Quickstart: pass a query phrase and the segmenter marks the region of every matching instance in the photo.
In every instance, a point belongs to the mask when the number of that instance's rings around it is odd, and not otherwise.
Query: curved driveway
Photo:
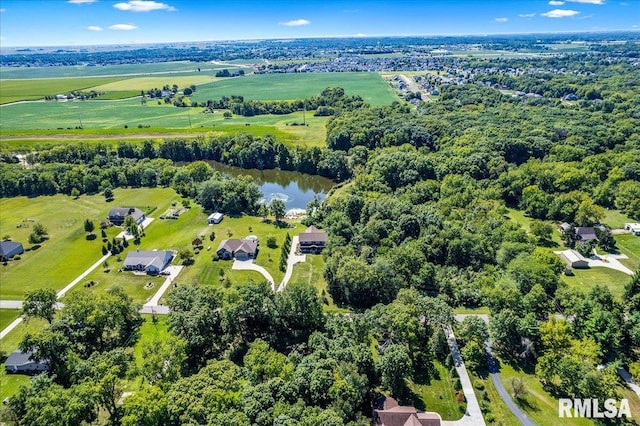
[[[275,291],[275,282],[273,278],[269,272],[264,268],[254,263],[253,264],[253,260],[249,260],[245,261],[235,260],[232,266],[232,270],[250,270],[258,272],[264,276],[267,281],[271,284],[272,291]]]

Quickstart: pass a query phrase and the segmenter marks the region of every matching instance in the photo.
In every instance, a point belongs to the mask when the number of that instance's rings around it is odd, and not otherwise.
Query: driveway
[[[632,377],[631,374],[622,368],[619,368],[617,371],[618,373],[621,377],[626,383],[629,388],[633,391],[640,397],[640,387],[635,381]]]
[[[253,260],[249,260],[245,261],[235,260],[232,266],[232,270],[250,270],[255,271],[263,275],[266,280],[271,284],[272,291],[275,291],[275,282],[273,278],[268,271],[264,268],[254,263]]]
[[[305,262],[306,260],[306,255],[297,255],[296,253],[299,243],[299,238],[296,234],[292,239],[290,251],[288,255],[287,262],[287,268],[283,280],[279,286],[277,290],[279,292],[283,291],[291,277],[293,272],[293,268],[295,264]]]
[[[468,373],[464,364],[451,326],[443,326],[451,352],[455,367],[458,374],[464,395],[467,402],[467,409],[464,415],[460,420],[452,421],[443,421],[442,424],[448,426],[484,426],[486,425]]]
[[[148,300],[143,306],[143,308],[158,308],[158,303],[161,298],[183,268],[183,266],[172,266],[165,267],[164,271],[169,273],[166,279],[160,288],[151,299]]]
[[[628,268],[621,263],[618,259],[625,259],[629,258],[625,255],[599,254],[596,255],[602,259],[602,260],[587,259],[590,267],[606,267],[612,269],[617,270],[629,275],[633,275],[633,271]]]

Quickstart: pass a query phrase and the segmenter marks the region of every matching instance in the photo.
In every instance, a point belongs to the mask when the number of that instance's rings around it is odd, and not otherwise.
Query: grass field
[[[29,247],[27,240],[35,221],[42,223],[48,229],[49,238],[38,250],[25,252],[20,260],[8,262],[7,266],[0,266],[0,272],[3,284],[0,288],[0,297],[6,299],[21,299],[25,292],[37,288],[52,288],[58,290],[62,288],[74,279],[101,257],[101,238],[91,241],[86,240],[82,222],[87,218],[98,221],[107,217],[109,209],[116,206],[136,206],[144,209],[148,206],[157,206],[159,211],[163,212],[173,200],[179,198],[172,189],[153,189],[149,190],[129,189],[116,189],[114,203],[107,203],[101,195],[83,196],[78,199],[63,195],[31,198],[23,197],[7,198],[0,199],[0,235],[8,235],[14,240],[25,244],[25,248]]]
[[[12,322],[20,316],[21,311],[16,309],[0,309],[0,330],[2,330],[8,326]]]
[[[212,99],[218,99],[223,96],[240,95],[246,99],[269,100],[287,100],[304,98],[319,95],[326,87],[342,87],[347,95],[360,95],[365,101],[375,105],[386,105],[398,100],[397,96],[385,81],[376,73],[301,73],[299,74],[274,74],[252,75],[206,84],[198,87],[192,98],[200,102]]]
[[[323,274],[325,265],[324,258],[320,255],[306,255],[306,262],[295,264],[289,284],[294,283],[301,283],[315,287],[323,303],[323,310],[330,313],[345,312],[349,312],[349,310],[336,306],[328,290],[326,281]]]
[[[466,403],[460,403],[456,402],[456,391],[453,386],[453,379],[446,367],[435,360],[434,364],[439,377],[433,380],[428,384],[419,384],[408,381],[408,385],[411,390],[423,403],[425,411],[433,411],[439,413],[443,420],[458,420],[463,417],[466,407]]]
[[[30,381],[30,376],[25,375],[11,374],[6,374],[4,367],[0,369],[0,400],[4,400],[4,399],[13,395],[17,393],[21,385],[27,385]]]
[[[576,276],[569,276],[561,275],[561,280],[570,286],[578,288],[586,293],[597,285],[608,287],[612,294],[617,297],[621,298],[624,289],[624,285],[629,281],[629,275],[619,271],[602,267],[597,267],[593,268],[581,270],[576,269],[573,271]]]
[[[136,90],[139,96],[141,90],[148,90],[156,88],[161,88],[165,85],[171,86],[175,84],[182,88],[192,85],[199,85],[219,80],[221,79],[214,77],[212,73],[196,73],[186,75],[178,74],[168,74],[160,76],[139,76],[121,79],[113,82],[100,85],[92,88],[93,90],[106,92]]]
[[[619,235],[615,236],[618,249],[623,253],[628,256],[628,259],[621,259],[620,262],[633,271],[640,269],[640,237],[629,234]]]
[[[602,220],[602,223],[608,226],[613,229],[620,229],[624,228],[624,223],[633,223],[637,221],[630,218],[630,217],[622,213],[618,210],[610,209],[605,209],[605,216]]]
[[[46,95],[54,96],[61,93],[67,93],[71,91],[89,89],[93,87],[110,83],[117,81],[119,77],[96,77],[92,78],[54,79],[5,80],[0,80],[0,104],[24,100],[34,100],[43,99]],[[6,115],[3,114],[3,121]]]
[[[519,422],[509,409],[498,393],[492,381],[487,375],[481,376],[475,374],[468,369],[474,387],[474,391],[478,399],[481,409],[486,421],[489,414],[493,417],[494,421],[492,422],[487,421],[487,424],[491,424],[497,426],[506,426],[517,425]]]

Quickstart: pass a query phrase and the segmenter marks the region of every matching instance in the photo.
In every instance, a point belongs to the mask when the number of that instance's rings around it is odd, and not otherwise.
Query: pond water
[[[262,192],[264,197],[263,201],[269,203],[273,198],[278,198],[284,201],[287,210],[294,209],[305,209],[308,203],[316,197],[321,201],[325,198],[329,190],[334,186],[334,182],[327,178],[290,171],[284,171],[275,169],[269,170],[245,169],[237,167],[228,166],[218,162],[212,161],[207,162],[218,172],[234,177],[241,175],[248,175],[252,177]]]

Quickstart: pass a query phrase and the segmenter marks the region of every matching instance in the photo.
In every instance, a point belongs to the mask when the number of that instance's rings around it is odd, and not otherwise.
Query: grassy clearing
[[[98,238],[92,241],[86,240],[83,223],[86,218],[92,219],[97,223],[107,217],[110,208],[118,206],[135,206],[144,209],[148,206],[155,206],[161,212],[168,207],[172,200],[179,198],[172,189],[116,189],[115,194],[116,198],[113,203],[107,203],[101,195],[83,196],[78,199],[63,195],[31,198],[21,197],[0,200],[0,235],[10,235],[13,240],[22,242],[28,247],[27,240],[35,221],[42,223],[48,229],[49,239],[37,250],[25,252],[20,260],[8,262],[7,266],[0,266],[3,284],[0,288],[0,297],[6,299],[21,299],[26,291],[38,288],[52,288],[58,290],[62,288],[74,279],[101,257],[102,241]]]
[[[142,347],[145,342],[160,342],[165,340],[168,338],[169,334],[166,315],[158,315],[155,324],[152,320],[152,315],[142,315],[144,320],[139,331],[140,338],[139,338],[134,347],[134,354],[137,366],[141,368],[143,359],[142,354]]]
[[[602,223],[614,229],[623,229],[625,223],[633,223],[638,222],[618,210],[606,209],[605,212],[605,216],[602,221]]]
[[[123,79],[93,87],[93,90],[105,92],[136,90],[139,96],[141,90],[148,90],[157,88],[161,89],[165,85],[171,86],[175,84],[182,88],[192,85],[199,85],[220,80],[220,78],[216,78],[210,73],[196,73],[198,72],[187,75],[176,74],[168,74],[161,76],[142,76]]]
[[[488,423],[497,426],[509,426],[519,424],[518,420],[509,409],[498,393],[491,379],[486,374],[482,376],[475,374],[468,369],[474,388],[474,389],[486,421],[488,413],[494,418],[494,422]]]
[[[21,311],[16,309],[0,309],[0,331],[7,327],[7,326],[21,315]]]
[[[621,259],[620,262],[633,271],[640,269],[640,237],[630,234],[626,234],[622,235],[616,235],[615,238],[619,251],[628,256],[628,259]]]
[[[532,421],[539,425],[553,425],[558,424],[558,404],[557,399],[544,390],[538,378],[531,372],[525,371],[519,368],[515,369],[510,364],[502,363],[500,367],[500,378],[506,389],[510,391],[510,383],[512,378],[523,378],[529,392],[519,404],[520,408],[530,417]],[[593,425],[594,424],[591,420],[583,418],[567,418],[562,420],[562,425],[573,426]]]
[[[289,284],[294,283],[301,283],[315,287],[323,302],[323,308],[325,312],[335,313],[342,312],[349,312],[348,309],[339,308],[333,301],[327,287],[327,283],[323,275],[325,266],[324,259],[321,255],[306,255],[306,262],[295,264]]]
[[[18,348],[19,344],[27,333],[34,334],[48,326],[48,324],[46,320],[34,318],[21,323],[8,334],[0,340],[0,352],[4,352],[5,354],[9,354]]]
[[[26,375],[16,374],[7,374],[3,366],[0,370],[0,401],[2,401],[6,398],[12,396],[17,393],[22,385],[28,385],[31,377]]]
[[[608,287],[612,294],[617,297],[621,297],[626,283],[629,279],[629,275],[619,271],[602,267],[594,267],[596,268],[574,270],[574,276],[569,276],[561,275],[561,280],[570,286],[578,288],[586,293],[593,289],[596,285]]]
[[[89,89],[96,86],[113,82],[118,81],[119,77],[101,77],[99,78],[52,79],[9,80],[0,80],[0,104],[4,104],[24,100],[33,100],[42,99],[48,95],[54,96],[61,93],[67,93],[71,91]]]
[[[506,216],[510,219],[518,224],[528,233],[530,233],[530,226],[534,219],[526,216],[523,211],[511,208],[506,209],[508,212]],[[554,231],[552,234],[552,241],[561,247],[562,242],[560,233]]]
[[[319,95],[326,87],[343,87],[347,95],[360,95],[365,101],[375,105],[386,105],[398,100],[397,96],[385,81],[376,73],[303,73],[299,74],[273,74],[251,75],[239,78],[233,78],[200,86],[192,97],[199,102],[211,99],[218,99],[223,96],[240,95],[246,99],[269,100],[288,100],[304,98]]]
[[[458,307],[453,309],[454,314],[490,314],[490,311],[488,307],[471,308],[459,307]]]
[[[463,415],[466,409],[466,403],[460,403],[456,402],[456,396],[457,392],[454,388],[453,383],[454,379],[447,368],[437,361],[434,364],[437,375],[429,384],[419,384],[409,381],[407,384],[418,400],[416,407],[423,406],[425,411],[433,411],[439,413],[443,420],[459,420]]]

